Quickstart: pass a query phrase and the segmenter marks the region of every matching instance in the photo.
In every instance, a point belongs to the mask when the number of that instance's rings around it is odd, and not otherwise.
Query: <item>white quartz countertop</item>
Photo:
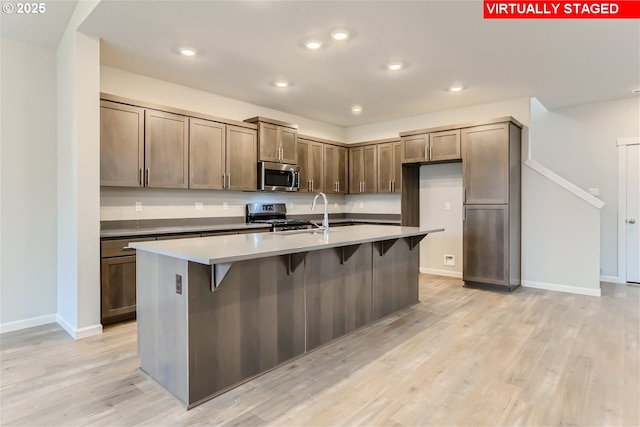
[[[320,233],[315,234],[308,230],[216,236],[193,239],[180,239],[129,243],[130,247],[140,250],[209,265],[273,256],[310,251],[399,238],[425,235],[430,233],[444,231],[444,228],[430,229],[424,229],[416,227],[391,226],[387,225],[353,225],[355,226],[330,228],[327,234]]]

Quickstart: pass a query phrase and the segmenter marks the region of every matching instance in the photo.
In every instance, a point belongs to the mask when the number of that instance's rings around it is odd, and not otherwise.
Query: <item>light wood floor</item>
[[[138,370],[135,321],[105,328],[103,335],[75,342],[56,324],[1,335],[0,422],[3,426],[22,425],[224,425],[241,426],[264,425],[388,425],[640,425],[639,405],[640,399],[639,313],[640,288],[623,285],[603,284],[603,297],[599,298],[528,289],[505,294],[463,288],[460,280],[421,275],[421,303],[337,341],[188,411]]]

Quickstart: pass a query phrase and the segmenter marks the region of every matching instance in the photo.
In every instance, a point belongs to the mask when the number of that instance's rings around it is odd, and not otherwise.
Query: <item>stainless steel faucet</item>
[[[316,224],[315,224],[319,229],[326,233],[327,233],[329,229],[328,218],[328,201],[326,195],[322,192],[318,192],[320,193],[316,194],[313,200],[311,208],[312,211],[315,210],[316,203],[318,196],[322,196],[324,200],[324,215],[321,227]]]

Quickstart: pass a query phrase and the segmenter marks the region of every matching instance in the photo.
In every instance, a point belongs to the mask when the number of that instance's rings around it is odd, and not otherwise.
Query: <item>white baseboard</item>
[[[622,284],[626,283],[626,282],[618,277],[614,276],[600,276],[600,281],[602,282],[615,283]]]
[[[0,326],[0,333],[10,332],[14,331],[56,322],[56,314],[48,314],[50,315],[39,316],[31,318],[16,321],[1,323]]]
[[[526,280],[522,280],[522,286],[525,287],[534,288],[562,292],[576,294],[601,297],[601,292],[600,288],[596,289],[579,287],[564,285],[532,281]]]
[[[454,272],[446,270],[439,270],[437,269],[423,268],[422,267],[419,269],[420,273],[427,274],[456,278],[461,279],[462,277],[462,273],[460,272]]]
[[[87,327],[76,329],[69,324],[65,319],[58,315],[56,318],[56,322],[72,337],[77,340],[100,334],[102,333],[102,325],[100,324],[94,325]]]

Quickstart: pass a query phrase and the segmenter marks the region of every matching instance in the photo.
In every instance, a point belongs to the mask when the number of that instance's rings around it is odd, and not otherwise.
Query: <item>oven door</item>
[[[259,179],[258,186],[258,190],[271,191],[298,191],[299,187],[299,166],[295,165],[269,162],[258,162],[258,175]]]

